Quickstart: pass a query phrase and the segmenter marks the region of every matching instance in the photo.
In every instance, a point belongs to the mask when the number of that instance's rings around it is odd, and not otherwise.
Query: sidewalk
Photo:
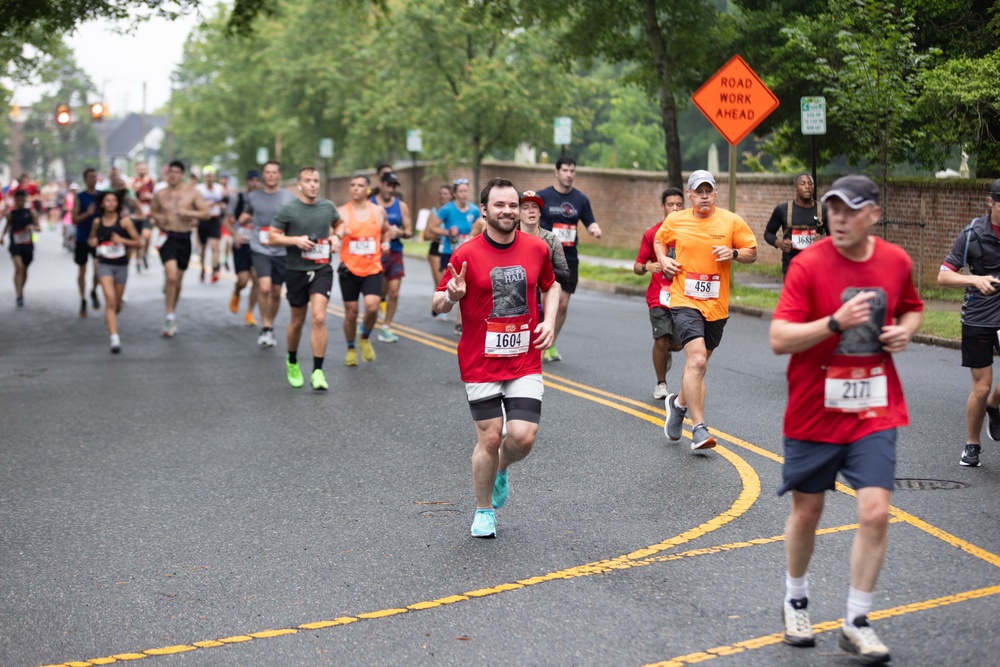
[[[598,281],[580,279],[579,288],[618,295],[641,297],[645,296],[645,289]],[[581,263],[607,267],[632,269],[633,261],[580,255]],[[918,333],[913,338],[914,342],[960,350],[961,341]],[[772,290],[779,293],[783,284],[776,280],[771,280],[766,276],[744,276],[754,282],[740,283],[748,287]],[[925,309],[960,313],[962,304],[960,302],[924,299]],[[735,304],[730,304],[730,311],[756,317],[770,316],[772,311]]]

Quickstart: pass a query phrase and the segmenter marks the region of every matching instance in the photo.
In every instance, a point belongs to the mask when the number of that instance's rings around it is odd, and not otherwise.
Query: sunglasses
[[[469,183],[469,179],[461,178],[462,179],[457,179],[453,181],[453,185],[457,186],[458,185],[468,185]]]

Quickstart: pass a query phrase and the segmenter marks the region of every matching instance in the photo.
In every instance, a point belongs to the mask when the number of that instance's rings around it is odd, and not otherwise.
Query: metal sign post
[[[328,194],[329,178],[329,161],[334,155],[334,142],[332,138],[321,138],[319,142],[319,156],[323,159],[324,167],[324,177],[323,188],[324,194]]]
[[[407,149],[411,155],[412,167],[411,174],[412,188],[411,211],[420,211],[417,202],[417,156],[422,150],[422,131],[419,129],[407,130]]]
[[[571,143],[572,125],[572,118],[564,116],[562,117],[556,117],[554,123],[554,144],[561,147],[561,155],[565,156],[567,152],[567,146]]]
[[[802,134],[811,137],[811,171],[815,190],[817,180],[817,149],[816,136],[826,134],[826,104],[825,97],[819,96],[801,97],[800,102],[800,121]]]

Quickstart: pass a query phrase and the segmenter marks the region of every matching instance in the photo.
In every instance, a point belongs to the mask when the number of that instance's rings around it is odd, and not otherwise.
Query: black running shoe
[[[996,442],[1000,442],[1000,408],[992,408],[988,406],[986,408],[986,412],[988,420],[988,426],[987,430],[991,439]]]
[[[961,466],[972,467],[980,467],[979,455],[981,451],[981,445],[967,444],[964,449],[960,462]]]

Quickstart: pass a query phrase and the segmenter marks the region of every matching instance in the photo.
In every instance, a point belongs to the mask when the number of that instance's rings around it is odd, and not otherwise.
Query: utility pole
[[[143,81],[142,86],[142,107],[140,133],[141,133],[141,161],[148,163],[148,159],[146,142],[147,130],[146,94],[147,90],[147,86],[146,81]]]

